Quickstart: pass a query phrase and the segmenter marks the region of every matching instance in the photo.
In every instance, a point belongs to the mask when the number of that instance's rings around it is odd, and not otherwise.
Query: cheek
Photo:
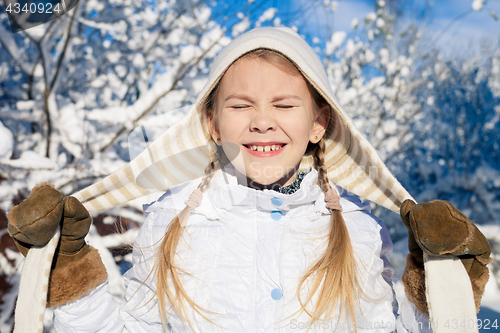
[[[219,130],[221,137],[223,141],[230,142],[234,141],[242,135],[247,127],[246,125],[246,120],[241,116],[238,117],[234,114],[227,114],[221,113],[221,117],[219,119]]]
[[[283,118],[281,122],[283,128],[287,133],[290,138],[294,138],[297,144],[299,143],[303,143],[307,145],[308,141],[309,141],[309,137],[312,132],[313,127],[311,118],[305,115],[299,115],[295,117],[291,117]]]

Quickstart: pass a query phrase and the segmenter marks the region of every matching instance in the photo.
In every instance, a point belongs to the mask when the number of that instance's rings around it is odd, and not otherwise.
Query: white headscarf
[[[103,211],[159,189],[166,190],[170,187],[202,176],[209,161],[208,148],[208,129],[206,124],[201,122],[204,105],[208,96],[231,64],[246,53],[261,48],[273,50],[284,55],[293,62],[308,81],[325,99],[331,105],[332,115],[325,140],[325,166],[330,180],[355,194],[397,212],[402,202],[406,199],[412,198],[387,168],[371,145],[358,131],[335,99],[322,63],[310,46],[293,30],[286,28],[259,28],[241,35],[224,48],[214,61],[206,84],[199,96],[196,103],[191,109],[185,119],[170,128],[145,151],[123,168],[99,182],[75,194],[91,213]],[[303,168],[312,164],[312,156],[304,156],[301,164]]]

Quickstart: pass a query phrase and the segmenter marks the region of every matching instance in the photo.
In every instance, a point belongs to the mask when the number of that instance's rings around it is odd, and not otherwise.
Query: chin
[[[251,180],[259,184],[264,185],[271,185],[277,182],[280,178],[275,179],[271,179],[267,178],[263,179],[249,177]]]
[[[237,167],[238,170],[254,182],[266,186],[271,185],[279,182],[283,187],[282,183],[287,182],[290,177],[296,172],[296,168],[280,165],[268,165],[261,163],[246,163],[243,169],[246,172],[241,172],[241,168]]]
[[[263,177],[262,174],[257,174],[259,173],[255,174],[247,174],[247,178],[257,183],[264,185],[269,185],[274,183],[279,180],[279,178],[273,177]]]

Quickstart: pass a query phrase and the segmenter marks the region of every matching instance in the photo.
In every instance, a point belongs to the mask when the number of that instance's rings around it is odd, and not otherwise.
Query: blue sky
[[[500,39],[500,20],[494,20],[490,13],[493,12],[500,16],[500,0],[489,0],[481,11],[473,11],[469,13],[463,18],[454,23],[438,42],[439,46],[447,46],[451,44],[463,45],[463,47],[478,46],[473,43],[478,40],[487,40],[498,46]],[[467,11],[471,8],[472,0],[436,0],[432,11],[432,15],[426,25],[427,29],[433,32],[441,32],[453,19]]]
[[[490,13],[493,12],[500,16],[500,0],[493,0],[485,1],[482,11],[472,11],[472,0],[417,0],[408,2],[403,9],[403,16],[399,18],[399,24],[406,24],[413,20],[418,21],[423,28],[424,37],[431,42],[446,55],[453,57],[479,50],[481,40],[488,40],[489,44],[498,48],[500,40],[500,20],[495,20]],[[323,6],[325,0],[295,0],[290,1],[268,0],[256,0],[253,4],[253,11],[244,13],[250,15],[250,20],[255,21],[266,8],[273,7],[278,9],[276,16],[282,18],[282,24],[289,26],[296,25],[302,27],[301,32],[307,33],[309,43],[314,35],[324,40],[328,38],[333,31],[346,31],[349,37],[360,33],[350,27],[353,19],[357,18],[361,26],[368,13],[375,11],[375,0],[337,0],[337,10],[333,13],[330,8],[332,1],[326,0],[330,4]],[[230,13],[233,8],[240,6],[228,6],[224,12]],[[237,4],[247,4],[249,0],[237,0]],[[221,6],[224,2],[220,1],[217,7]],[[255,10],[255,5],[261,6]]]

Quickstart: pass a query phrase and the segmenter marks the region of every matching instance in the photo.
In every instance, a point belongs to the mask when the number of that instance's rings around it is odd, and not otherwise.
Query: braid
[[[354,303],[359,293],[359,284],[357,278],[357,270],[354,258],[354,254],[345,222],[340,211],[331,210],[330,229],[326,251],[301,279],[297,292],[298,297],[301,307],[297,312],[303,311],[311,316],[311,323],[322,318],[331,319],[334,315],[340,303],[340,318],[344,317],[354,324],[353,329],[356,333],[356,328],[354,312]],[[331,189],[324,164],[325,154],[324,155],[325,145],[323,138],[317,144],[314,156],[314,163],[318,173],[318,184],[325,193]],[[305,301],[301,299],[300,292],[302,286],[309,278],[311,279],[310,292]],[[319,294],[312,314],[305,308],[319,288]]]
[[[317,144],[317,148],[316,148],[314,156],[314,160],[315,166],[318,172],[318,184],[323,190],[326,194],[331,187],[328,180],[327,171],[324,165],[325,154],[324,153],[325,147],[325,143],[322,138]]]
[[[186,301],[195,311],[212,324],[217,325],[202,313],[216,314],[203,308],[194,302],[189,296],[183,287],[179,277],[178,272],[190,274],[174,264],[177,245],[183,233],[185,224],[190,214],[190,209],[187,205],[171,222],[164,236],[156,258],[155,267],[157,266],[157,289],[156,293],[163,327],[165,330],[167,323],[166,316],[168,303],[177,315],[187,321],[192,329],[193,328],[189,320],[185,304]],[[219,166],[217,154],[210,152],[210,162],[206,169],[201,181],[197,188],[203,193],[206,191],[215,172]],[[171,282],[168,281],[170,277]]]
[[[215,172],[218,168],[219,164],[219,160],[217,156],[217,154],[215,154],[210,151],[210,160],[209,165],[205,168],[205,172],[200,183],[197,188],[203,193],[205,192]]]

